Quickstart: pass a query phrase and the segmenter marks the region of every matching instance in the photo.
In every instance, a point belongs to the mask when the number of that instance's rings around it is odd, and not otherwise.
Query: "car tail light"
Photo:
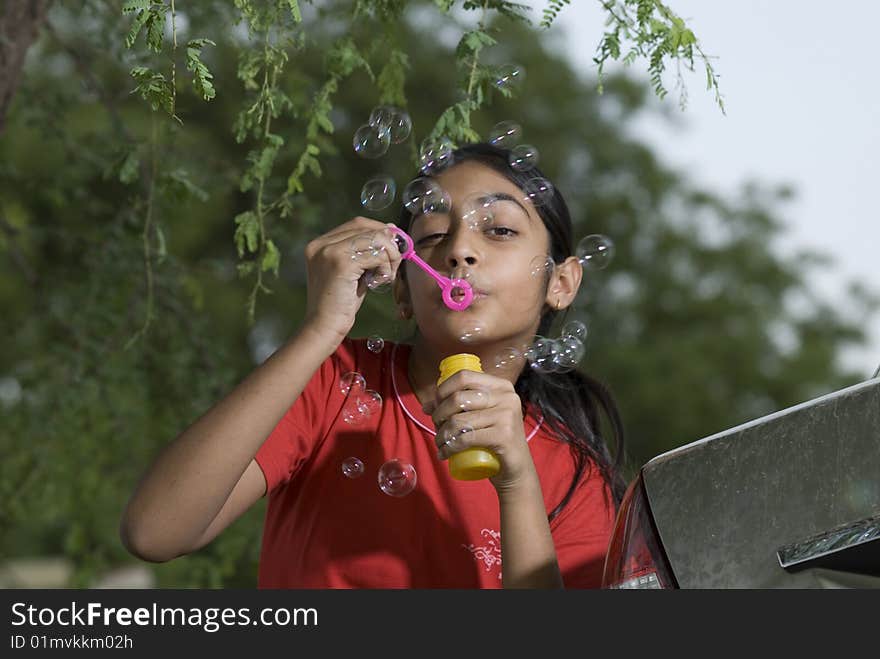
[[[678,588],[652,517],[641,472],[629,486],[620,505],[605,561],[602,588],[627,589]]]

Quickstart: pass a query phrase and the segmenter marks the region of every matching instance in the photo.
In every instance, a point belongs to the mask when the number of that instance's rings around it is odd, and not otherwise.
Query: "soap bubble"
[[[364,376],[357,372],[348,372],[340,377],[339,386],[340,390],[344,395],[348,395],[349,393],[356,394],[366,390],[366,382]]]
[[[521,351],[514,347],[507,347],[501,351],[498,355],[495,356],[494,363],[494,367],[497,369],[504,369],[517,363],[522,357]]]
[[[524,172],[533,168],[537,165],[539,157],[538,150],[534,146],[527,144],[522,144],[512,148],[508,156],[508,161],[512,169],[520,172]]]
[[[554,356],[554,361],[558,371],[563,371],[570,370],[576,367],[583,357],[585,353],[585,348],[583,343],[578,339],[570,335],[563,337],[557,341],[558,351]]]
[[[391,290],[392,276],[388,273],[376,269],[364,272],[364,281],[368,289],[377,293],[384,293]]]
[[[537,256],[530,261],[530,274],[534,277],[543,277],[547,276],[553,272],[555,267],[555,263],[549,254]]]
[[[368,210],[373,211],[377,211],[382,210],[390,206],[395,197],[396,191],[396,185],[394,179],[390,176],[382,175],[370,179],[365,184],[362,189],[360,198],[362,206]]]
[[[348,399],[343,407],[341,414],[343,421],[352,425],[356,425],[364,422],[381,410],[382,401],[380,393],[370,390],[365,390],[363,393],[353,394]]]
[[[366,382],[364,376],[357,372],[349,372],[340,377],[339,388],[343,395],[348,395],[350,391],[354,395],[366,390]]]
[[[601,270],[608,266],[614,256],[615,248],[612,240],[605,235],[597,234],[591,234],[582,239],[578,244],[576,250],[576,254],[580,262],[584,268],[592,270]]]
[[[551,339],[539,336],[534,343],[530,346],[525,355],[533,370],[544,373],[549,373],[556,370],[555,357],[559,350],[558,342]]]
[[[489,397],[488,392],[481,389],[476,389],[472,390],[465,390],[461,392],[461,398],[458,406],[461,411],[468,411],[476,409],[481,409],[487,404]]]
[[[482,339],[485,333],[485,327],[481,324],[474,323],[469,325],[459,333],[459,338],[462,343],[473,343]]]
[[[376,353],[380,352],[384,346],[384,340],[380,335],[374,335],[369,336],[366,342],[367,347],[371,352]]]
[[[587,326],[582,322],[577,320],[573,320],[566,323],[561,330],[561,338],[572,337],[578,340],[582,343],[586,341],[587,335]]]
[[[546,205],[552,201],[555,192],[553,186],[547,179],[540,177],[535,177],[526,182],[523,186],[523,191],[525,194],[525,201],[532,204],[536,207]]]
[[[386,105],[375,108],[371,113],[368,123],[378,129],[388,131],[391,143],[398,144],[404,141],[409,137],[412,127],[412,122],[408,113],[401,109],[393,106]]]
[[[518,123],[507,120],[497,123],[490,132],[488,142],[494,146],[501,148],[510,149],[519,143],[522,133],[522,128]]]
[[[479,231],[483,230],[494,223],[494,206],[496,199],[491,194],[483,193],[476,193],[467,197],[462,204],[462,220],[469,229]]]
[[[372,232],[369,234],[363,234],[353,237],[350,242],[352,259],[358,261],[374,258],[381,254],[385,248],[383,244],[377,240],[377,236],[378,232]]]
[[[525,77],[525,70],[521,67],[515,64],[507,64],[497,68],[493,83],[498,90],[511,92],[515,89],[519,88]]]
[[[343,461],[341,468],[344,475],[349,478],[358,478],[364,474],[364,465],[362,461],[355,457],[349,457]]]
[[[357,405],[358,409],[363,416],[368,417],[375,415],[381,411],[382,403],[382,396],[376,391],[367,389],[363,395],[357,397]]]
[[[388,150],[391,141],[390,136],[390,131],[375,127],[368,124],[359,127],[354,136],[353,141],[354,150],[357,154],[365,158],[375,159],[385,154]]]
[[[386,494],[397,497],[402,497],[410,493],[415,487],[417,480],[417,475],[414,466],[397,458],[396,458],[384,463],[378,472],[378,484],[381,490]]]
[[[438,140],[424,144],[421,150],[419,159],[420,167],[420,172],[424,175],[436,175],[452,163],[454,146],[448,138],[443,137]]]
[[[465,424],[450,423],[445,425],[441,433],[441,437],[442,441],[440,446],[447,446],[454,451],[463,448],[461,444],[456,446],[455,441],[466,437],[469,433],[473,433],[474,429],[469,425]]]
[[[435,180],[424,177],[419,177],[409,182],[403,192],[403,203],[408,212],[415,217],[425,214],[434,213],[447,213],[451,208],[451,199]]]

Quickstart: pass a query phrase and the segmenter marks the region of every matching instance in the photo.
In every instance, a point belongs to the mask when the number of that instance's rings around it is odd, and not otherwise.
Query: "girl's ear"
[[[566,308],[575,300],[582,279],[583,271],[580,261],[575,256],[570,256],[562,263],[555,266],[547,291],[546,304],[557,311]]]

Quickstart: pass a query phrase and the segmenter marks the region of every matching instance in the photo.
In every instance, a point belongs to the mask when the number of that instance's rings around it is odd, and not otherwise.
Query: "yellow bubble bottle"
[[[500,470],[500,463],[497,457],[487,449],[474,447],[452,454],[448,459],[451,476],[458,480],[479,480],[496,475]],[[460,370],[467,370],[482,372],[481,363],[478,356],[470,353],[459,353],[447,357],[441,361],[439,367],[440,375],[437,382],[437,386]]]

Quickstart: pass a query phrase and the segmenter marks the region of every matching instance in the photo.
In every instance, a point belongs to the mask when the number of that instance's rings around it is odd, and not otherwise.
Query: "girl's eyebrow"
[[[521,209],[531,223],[532,218],[521,202],[510,194],[503,192],[494,192],[496,193],[487,194],[485,199],[491,199],[503,201],[511,201],[521,208]]]

